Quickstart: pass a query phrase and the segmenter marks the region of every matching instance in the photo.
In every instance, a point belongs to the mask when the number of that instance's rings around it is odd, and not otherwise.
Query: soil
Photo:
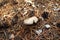
[[[34,4],[36,6],[33,6],[33,4],[25,1],[26,0],[0,0],[0,40],[60,40],[60,0],[32,0]],[[38,22],[31,25],[26,25],[24,24],[24,20],[28,18],[32,17],[35,16],[38,18]],[[40,29],[43,31],[39,34],[37,34],[35,30],[39,30]],[[52,27],[48,28],[47,28],[43,25],[45,25],[48,24]],[[10,38],[10,35],[13,34],[12,38]]]

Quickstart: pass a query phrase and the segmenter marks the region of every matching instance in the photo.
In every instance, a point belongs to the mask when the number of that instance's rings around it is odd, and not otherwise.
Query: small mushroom
[[[42,29],[38,29],[40,30],[35,30],[35,32],[39,35],[41,32],[42,34]]]
[[[25,0],[26,3],[32,3],[32,0]]]
[[[38,22],[38,18],[35,16],[32,17],[24,20],[24,24],[30,25],[34,23],[37,23]]]
[[[9,39],[13,39],[15,37],[14,34],[11,34],[9,38]]]
[[[51,26],[48,24],[45,25],[46,28],[50,28]]]

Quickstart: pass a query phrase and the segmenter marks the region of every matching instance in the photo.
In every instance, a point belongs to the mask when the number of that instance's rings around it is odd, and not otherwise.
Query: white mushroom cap
[[[34,16],[30,18],[24,20],[24,24],[26,24],[30,25],[34,23],[37,23],[38,19],[36,16]]]
[[[32,3],[32,0],[25,0],[25,2],[30,3]]]
[[[15,37],[14,34],[11,34],[9,38],[9,39],[13,39]]]
[[[51,26],[48,24],[45,25],[46,28],[50,28]]]
[[[36,30],[36,32],[39,36],[40,33],[42,33],[42,29],[38,29],[40,30]]]

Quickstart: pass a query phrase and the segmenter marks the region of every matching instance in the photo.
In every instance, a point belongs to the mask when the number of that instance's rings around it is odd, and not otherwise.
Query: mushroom
[[[30,25],[34,23],[37,23],[38,22],[38,18],[35,16],[32,17],[24,20],[24,24]]]

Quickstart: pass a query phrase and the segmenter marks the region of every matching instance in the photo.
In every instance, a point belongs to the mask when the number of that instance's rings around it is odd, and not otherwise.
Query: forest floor
[[[60,0],[0,0],[0,40],[60,40]],[[37,20],[38,22],[32,24],[32,23],[31,19],[32,21],[31,17],[35,17],[34,16],[39,20]],[[29,23],[27,24],[24,24],[24,20],[27,19],[29,19],[30,17],[31,20],[28,20],[25,22]],[[36,21],[35,18],[33,22]],[[29,25],[28,24],[29,24],[31,24]]]

